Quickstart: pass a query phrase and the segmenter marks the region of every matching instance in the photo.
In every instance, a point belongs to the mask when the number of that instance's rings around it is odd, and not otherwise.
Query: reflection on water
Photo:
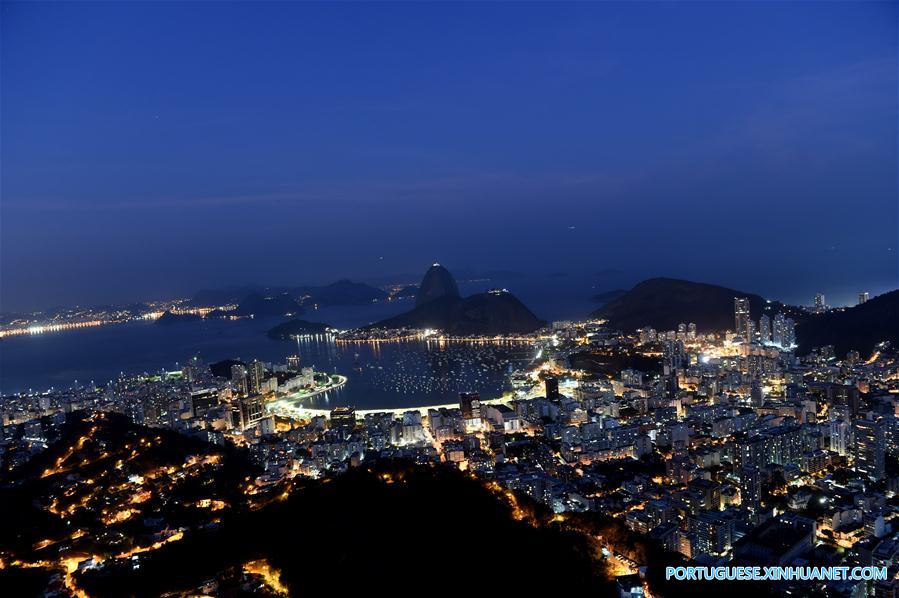
[[[7,393],[33,389],[70,387],[76,379],[80,384],[103,384],[119,375],[172,369],[193,355],[199,354],[208,362],[233,358],[283,362],[288,355],[299,352],[303,364],[321,371],[346,375],[348,379],[346,386],[308,400],[308,406],[321,407],[353,405],[359,408],[398,407],[455,402],[460,391],[479,391],[487,398],[500,396],[506,387],[506,374],[533,358],[533,349],[525,343],[488,344],[440,343],[434,340],[391,343],[342,343],[326,336],[302,339],[299,343],[269,339],[265,333],[277,320],[258,320],[186,322],[167,326],[148,322],[138,322],[30,337],[13,337],[0,341],[0,391]]]
[[[299,340],[298,347],[302,362],[320,371],[338,372],[349,377],[345,387],[308,399],[304,405],[311,407],[325,407],[347,404],[363,407],[393,407],[451,403],[457,400],[459,391],[479,391],[486,398],[497,398],[508,388],[507,375],[534,358],[534,349],[530,344],[519,342],[485,343],[443,342],[429,340],[382,343],[341,343],[328,336],[317,336]]]

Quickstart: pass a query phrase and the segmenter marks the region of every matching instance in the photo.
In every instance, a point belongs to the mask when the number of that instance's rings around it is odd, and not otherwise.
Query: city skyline
[[[899,1],[770,1],[418,2],[13,0],[0,3],[0,513],[0,594],[19,597],[432,595],[503,596],[895,598],[899,595]]]
[[[2,6],[3,85],[0,226],[0,305],[4,311],[182,296],[203,288],[251,283],[276,285],[327,282],[341,278],[381,280],[412,271],[434,259],[471,271],[517,270],[539,277],[562,271],[575,278],[611,268],[627,272],[631,282],[660,275],[714,283],[795,303],[821,290],[837,304],[851,304],[859,292],[880,293],[898,286],[896,3],[703,3],[635,5],[625,3],[496,5],[275,3],[271,4],[7,3]]]

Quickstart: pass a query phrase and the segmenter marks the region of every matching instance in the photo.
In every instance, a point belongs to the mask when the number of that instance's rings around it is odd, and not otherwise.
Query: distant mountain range
[[[237,307],[235,311],[235,315],[246,316],[272,316],[299,315],[305,311],[298,302],[287,293],[283,293],[271,296],[265,296],[259,293],[253,293],[242,300]]]
[[[734,297],[749,298],[751,318],[758,319],[764,312],[772,316],[779,311],[784,311],[797,322],[797,335],[800,353],[805,353],[816,347],[832,344],[840,357],[853,348],[867,355],[878,342],[887,341],[899,344],[899,290],[880,295],[859,306],[818,315],[810,314],[801,308],[767,300],[758,295],[715,285],[668,278],[653,278],[640,283],[619,297],[610,301],[593,312],[592,316],[608,320],[614,327],[629,331],[648,326],[661,330],[673,330],[680,323],[694,322],[700,330],[722,331],[734,328]]]
[[[358,283],[343,279],[330,284],[321,286],[308,285],[293,287],[279,287],[269,288],[252,285],[202,290],[196,293],[187,304],[193,307],[205,307],[237,304],[257,305],[260,297],[277,297],[285,295],[299,305],[316,305],[320,307],[348,305],[359,305],[387,299],[387,292],[363,283]],[[302,310],[295,310],[287,313],[302,313]],[[281,308],[264,308],[279,311]],[[283,304],[290,309],[290,304]]]
[[[353,282],[347,279],[343,279],[328,285],[298,287],[289,291],[294,297],[305,298],[304,303],[311,302],[323,307],[327,306],[348,305],[360,305],[388,299],[388,295],[385,291],[363,283]]]
[[[546,324],[534,315],[530,310],[508,291],[500,290],[477,294],[464,298],[460,297],[455,279],[443,266],[435,264],[426,273],[419,288],[415,308],[405,313],[376,323],[370,328],[432,328],[456,335],[518,333],[528,333],[540,328]]]

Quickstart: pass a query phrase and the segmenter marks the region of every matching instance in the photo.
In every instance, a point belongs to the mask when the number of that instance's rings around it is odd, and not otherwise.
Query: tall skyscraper
[[[264,375],[264,367],[261,361],[255,360],[250,365],[248,374],[249,376],[249,380],[248,389],[250,393],[255,394],[259,393]]]
[[[795,346],[795,321],[791,318],[785,317],[782,313],[778,313],[773,320],[772,335],[772,343],[782,348],[787,349],[791,348]]]
[[[768,315],[763,314],[759,320],[759,340],[762,345],[769,345],[771,342],[771,320]]]
[[[231,375],[232,387],[235,393],[242,396],[248,394],[247,375],[247,370],[242,364],[234,364],[231,368]]]
[[[860,292],[858,295],[858,305],[861,305],[867,302],[869,298],[869,293],[867,292]]]
[[[748,323],[750,320],[750,303],[748,298],[735,297],[734,301],[735,333],[744,336],[746,336],[748,329]],[[746,339],[748,343],[752,339]]]
[[[818,292],[820,293],[816,293],[814,300],[814,311],[818,313],[825,311],[826,307],[825,294]]]
[[[796,346],[795,321],[791,318],[786,318],[784,328],[784,348],[792,348]]]
[[[830,424],[830,450],[842,456],[848,455],[850,451],[850,427],[847,421],[840,419],[834,419]]]
[[[853,421],[854,443],[853,452],[854,462],[856,472],[865,475],[870,479],[876,481],[883,479],[885,474],[885,454],[886,444],[884,427],[881,422],[867,419],[861,419]]]

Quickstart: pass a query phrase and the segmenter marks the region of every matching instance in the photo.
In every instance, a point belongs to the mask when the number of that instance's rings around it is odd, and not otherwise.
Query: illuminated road
[[[268,402],[265,409],[270,413],[281,416],[298,419],[308,419],[318,416],[330,417],[330,409],[311,408],[294,404],[292,398],[288,397]],[[426,417],[428,409],[450,409],[459,408],[459,403],[432,405],[395,408],[383,408],[360,410],[356,410],[357,416],[363,417],[368,414],[387,413],[399,415],[409,411],[417,411]],[[481,404],[492,405],[505,405],[517,398],[512,394],[500,398],[481,400]]]

